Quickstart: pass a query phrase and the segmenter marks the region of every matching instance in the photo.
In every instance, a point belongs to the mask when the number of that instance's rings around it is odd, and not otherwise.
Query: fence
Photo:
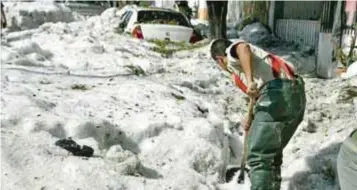
[[[320,28],[320,21],[308,20],[286,19],[277,19],[276,23],[275,32],[277,36],[283,40],[290,42],[293,42],[302,45],[308,45],[314,47],[316,50],[318,43]]]

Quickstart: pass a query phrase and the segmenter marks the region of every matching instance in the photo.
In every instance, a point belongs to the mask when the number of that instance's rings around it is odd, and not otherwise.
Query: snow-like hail
[[[28,3],[6,3],[6,9],[11,30],[3,33],[1,45],[1,189],[15,190],[40,189],[117,189],[150,190],[166,189],[185,190],[232,189],[236,188],[234,183],[220,184],[218,176],[222,165],[223,119],[228,118],[234,136],[230,139],[232,150],[230,164],[238,164],[241,157],[242,139],[239,126],[241,118],[246,114],[247,102],[243,95],[210,59],[207,46],[194,50],[175,53],[171,58],[165,58],[150,49],[154,44],[114,33],[119,18],[115,9],[108,9],[102,15],[85,19],[74,15],[55,3],[32,2]],[[340,144],[356,125],[356,78],[327,80],[305,77],[307,101],[307,107],[304,120],[284,151],[283,177],[282,190],[316,189],[337,190],[339,186],[335,166]],[[56,140],[71,137],[80,144],[93,147],[95,151],[93,157],[87,159],[70,155],[64,150],[54,145]],[[307,64],[306,58],[300,57],[293,62],[301,68]],[[274,49],[277,54],[287,57],[291,52]],[[142,75],[134,72],[135,68],[143,70]],[[27,18],[30,13],[32,20]]]

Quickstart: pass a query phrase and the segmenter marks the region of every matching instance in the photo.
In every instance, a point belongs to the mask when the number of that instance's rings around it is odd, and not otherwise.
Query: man
[[[234,81],[239,88],[251,98],[256,101],[254,111],[254,117],[250,128],[250,124],[246,119],[243,126],[248,135],[248,164],[250,167],[250,177],[252,186],[251,190],[280,190],[281,178],[282,152],[303,119],[306,101],[304,85],[303,79],[295,74],[295,70],[292,64],[253,45],[240,40],[234,43],[228,40],[222,39],[211,41],[211,56],[219,65],[224,70],[233,74]]]
[[[357,189],[357,180],[356,182],[357,176],[357,129],[355,129],[350,135],[342,144],[338,155],[337,162],[337,168],[340,186],[342,190],[352,190]]]

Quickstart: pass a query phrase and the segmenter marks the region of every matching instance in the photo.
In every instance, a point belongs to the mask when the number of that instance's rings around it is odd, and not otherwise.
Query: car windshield
[[[176,12],[148,10],[138,11],[138,23],[143,23],[162,24],[167,24],[178,25],[188,27],[190,27],[190,25],[184,15],[180,13]]]

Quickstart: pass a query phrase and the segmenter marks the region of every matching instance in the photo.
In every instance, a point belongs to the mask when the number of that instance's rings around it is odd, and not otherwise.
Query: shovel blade
[[[227,183],[231,181],[232,181],[235,176],[239,176],[241,171],[241,167],[239,166],[233,166],[231,167],[227,167],[227,169],[225,173],[225,180]],[[249,176],[249,170],[248,168],[244,168],[244,171],[243,169],[245,176]],[[238,183],[245,183],[244,182],[245,178],[244,180],[243,178],[241,182]],[[238,178],[237,181],[238,182]]]

